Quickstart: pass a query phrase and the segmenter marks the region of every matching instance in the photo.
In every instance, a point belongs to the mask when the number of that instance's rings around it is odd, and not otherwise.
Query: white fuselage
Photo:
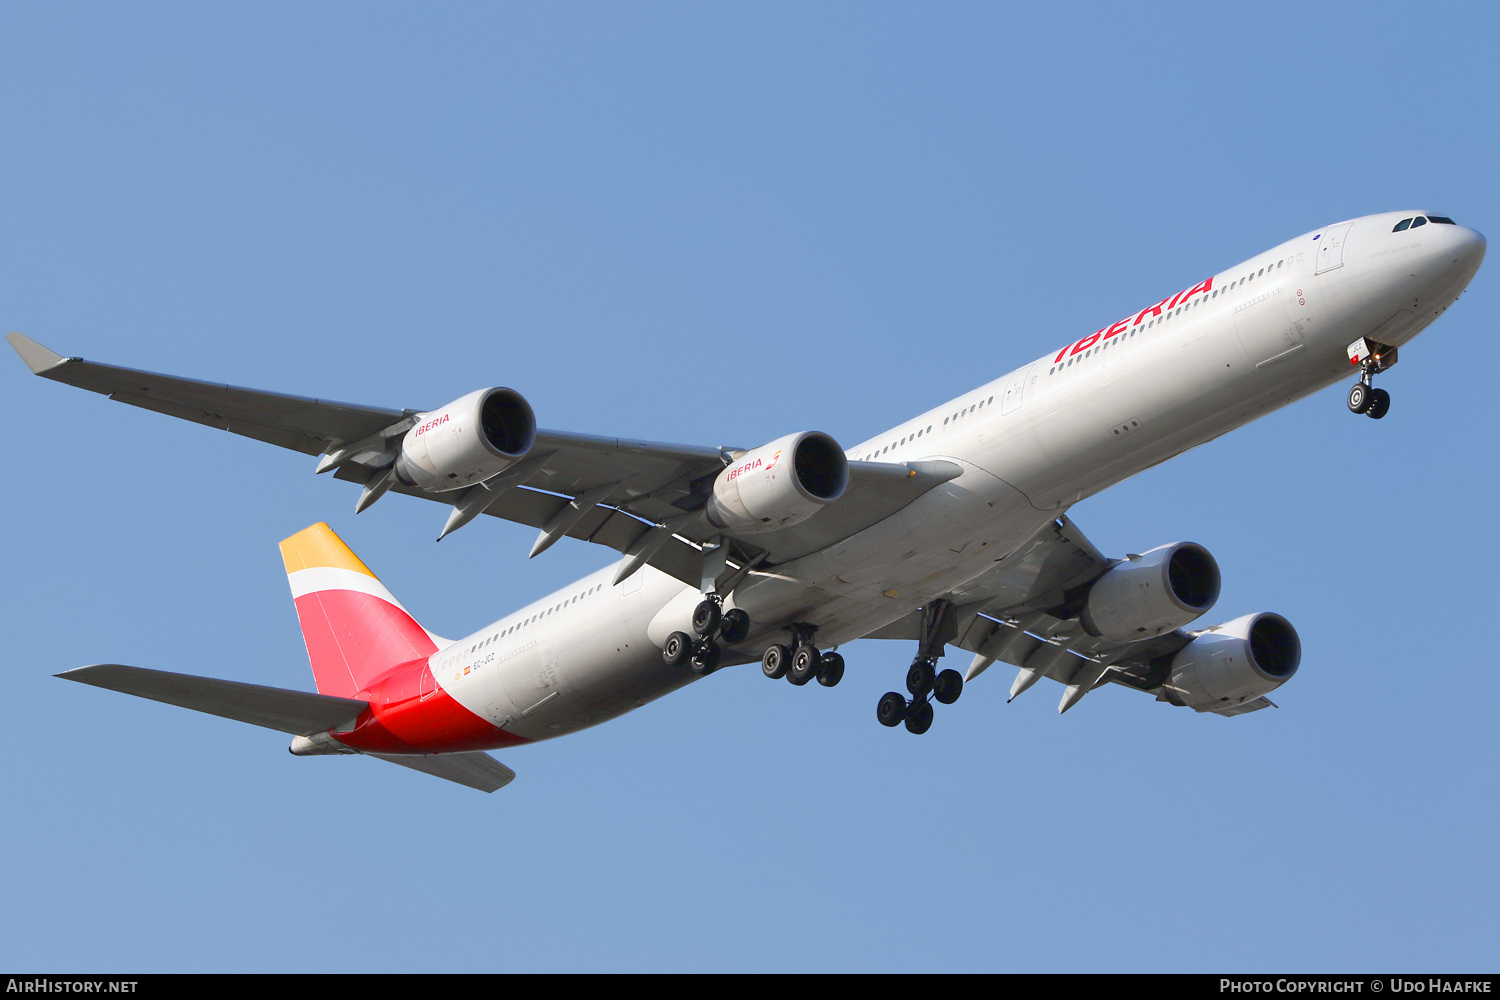
[[[1435,223],[1398,233],[1391,230],[1408,212],[1363,217],[1302,235],[847,450],[849,459],[888,462],[940,459],[958,464],[964,472],[883,521],[835,545],[747,578],[730,599],[758,624],[731,662],[743,660],[788,637],[785,622],[817,625],[817,644],[825,650],[863,636],[997,567],[1071,504],[1334,382],[1355,377],[1345,347],[1361,336],[1399,348],[1429,324],[1461,294],[1483,259],[1484,238],[1469,228]],[[614,587],[611,566],[432,654],[433,676],[460,704],[508,732],[532,740],[554,737],[612,718],[694,680],[692,672],[664,664],[660,648],[670,632],[686,629],[700,592],[649,567]]]

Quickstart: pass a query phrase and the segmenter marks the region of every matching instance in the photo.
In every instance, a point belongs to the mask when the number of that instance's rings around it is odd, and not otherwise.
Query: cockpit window
[[[1440,224],[1457,225],[1451,218],[1438,216],[1429,216],[1428,220],[1434,223]]]
[[[1427,220],[1423,217],[1416,217],[1413,222],[1411,228],[1414,229],[1427,224]]]
[[[1409,218],[1403,220],[1396,224],[1392,231],[1393,232],[1400,232],[1406,230],[1411,224],[1413,220]]]

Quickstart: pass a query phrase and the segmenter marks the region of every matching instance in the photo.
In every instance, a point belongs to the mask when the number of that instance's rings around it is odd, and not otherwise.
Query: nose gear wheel
[[[1397,361],[1397,349],[1362,338],[1350,345],[1348,350],[1351,360],[1359,364],[1361,373],[1360,380],[1348,391],[1347,406],[1351,412],[1366,415],[1374,419],[1382,419],[1389,410],[1391,397],[1388,391],[1373,386],[1374,376],[1392,367]]]

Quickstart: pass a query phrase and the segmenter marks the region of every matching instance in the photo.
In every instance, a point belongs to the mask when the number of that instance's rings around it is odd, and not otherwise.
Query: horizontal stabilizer
[[[258,726],[293,735],[310,736],[354,721],[368,706],[368,702],[285,689],[114,664],[98,664],[66,671],[56,676]]]
[[[489,793],[507,785],[516,777],[515,772],[486,753],[475,751],[421,756],[391,755],[369,753],[365,755],[380,759]]]

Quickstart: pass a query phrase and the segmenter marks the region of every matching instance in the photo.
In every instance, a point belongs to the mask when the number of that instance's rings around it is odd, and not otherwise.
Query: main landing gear
[[[820,653],[813,644],[814,626],[798,623],[790,626],[793,636],[793,647],[775,643],[767,648],[762,658],[763,673],[770,679],[786,677],[793,686],[804,686],[815,678],[821,686],[830,687],[837,685],[843,676],[845,667],[843,656],[835,652]]]
[[[679,631],[670,634],[663,648],[663,661],[670,666],[678,666],[686,662],[697,675],[705,676],[717,670],[721,662],[722,654],[719,641],[732,646],[745,640],[751,623],[747,613],[739,609],[722,610],[723,598],[716,594],[710,594],[695,608],[692,620],[693,635]]]
[[[933,721],[934,711],[930,698],[946,705],[955,703],[962,693],[963,677],[956,669],[936,670],[936,660],[943,655],[943,648],[952,626],[952,607],[949,601],[941,599],[932,602],[923,608],[922,634],[917,655],[908,672],[906,686],[911,695],[910,701],[898,692],[889,692],[882,696],[877,705],[877,719],[883,726],[894,727],[903,723],[909,732],[920,735],[928,731]]]
[[[1360,381],[1349,390],[1347,405],[1351,412],[1366,415],[1374,419],[1382,419],[1390,408],[1390,395],[1386,390],[1373,387],[1373,376],[1386,370],[1397,362],[1397,349],[1362,338],[1349,346],[1348,351],[1351,361],[1358,364],[1361,370]]]

